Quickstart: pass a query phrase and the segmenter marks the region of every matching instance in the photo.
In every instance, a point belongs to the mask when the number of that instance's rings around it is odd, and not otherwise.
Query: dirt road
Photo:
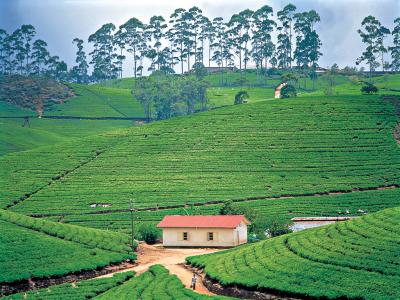
[[[210,253],[220,251],[217,249],[206,249],[200,248],[192,249],[188,248],[176,249],[172,249],[164,248],[160,245],[154,245],[154,246],[141,243],[138,248],[137,266],[118,271],[114,273],[107,274],[97,278],[101,278],[110,277],[117,273],[129,271],[134,271],[139,275],[147,271],[149,267],[156,264],[160,264],[167,268],[170,272],[178,277],[187,288],[190,288],[191,279],[193,274],[189,270],[184,267],[185,258],[189,256]],[[208,295],[215,295],[205,288],[202,282],[202,278],[198,278],[196,289],[197,293]]]

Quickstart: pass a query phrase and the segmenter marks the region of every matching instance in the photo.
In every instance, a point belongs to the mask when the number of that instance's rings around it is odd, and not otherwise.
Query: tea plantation
[[[76,119],[55,119],[37,118],[35,112],[8,104],[0,101],[0,156],[12,152],[32,149],[40,146],[51,145],[62,142],[70,141],[76,138],[84,137],[121,128],[127,128],[133,125],[132,121],[126,120],[98,120]],[[122,89],[80,85],[73,84],[72,89],[76,96],[68,99],[62,104],[56,104],[44,110],[44,116],[93,117],[99,118],[110,117],[129,117],[133,118],[138,117],[144,117],[143,109],[139,103],[132,98],[130,90]],[[24,119],[14,117],[30,116],[29,123],[24,125]]]
[[[27,292],[19,293],[4,297],[1,299],[8,300],[31,299],[38,299],[57,300],[61,299],[82,300],[91,299],[109,290],[122,284],[133,277],[133,272],[127,272],[116,274],[110,278],[106,278],[91,280],[86,280],[75,283],[67,283]]]
[[[400,299],[400,258],[398,249],[400,244],[400,208],[392,208],[349,221],[334,224],[322,227],[285,235],[252,245],[252,244],[214,254],[192,257],[187,259],[191,264],[204,268],[207,275],[225,285],[237,285],[251,289],[271,292],[285,296],[293,296],[338,299]]]
[[[122,262],[127,259],[134,259],[135,255],[128,246],[129,241],[128,236],[119,233],[109,232],[52,222],[20,215],[9,211],[0,210],[0,270],[0,283],[12,282],[25,279],[38,278],[68,274],[73,272],[96,269],[114,263]]]
[[[131,129],[111,132],[79,141],[3,156],[0,162],[4,167],[0,172],[0,205],[19,212],[39,214],[70,214],[127,209],[130,197],[135,199],[137,208],[146,208],[238,199],[298,195],[375,188],[399,184],[400,153],[392,134],[396,121],[393,104],[374,96],[314,97],[262,102],[219,109],[186,117],[177,118]]]
[[[169,274],[169,271],[160,265],[154,265],[148,269],[150,270],[137,277],[134,278],[120,286],[116,287],[97,297],[94,299],[110,300],[108,299],[133,300],[146,300],[175,299],[185,300],[196,299],[202,300],[209,299],[234,299],[232,298],[213,296],[207,296],[196,293],[191,290],[185,288],[179,279],[174,275]]]

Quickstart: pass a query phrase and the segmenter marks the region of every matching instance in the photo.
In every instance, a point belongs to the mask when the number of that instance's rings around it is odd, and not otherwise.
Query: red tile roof
[[[161,222],[156,227],[163,228],[235,228],[243,221],[246,225],[251,223],[242,215],[230,215],[196,216],[181,216],[175,215],[173,216],[165,216]]]

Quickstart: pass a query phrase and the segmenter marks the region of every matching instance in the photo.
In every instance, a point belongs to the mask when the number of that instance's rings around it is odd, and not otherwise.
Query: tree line
[[[88,37],[88,41],[92,46],[92,51],[87,55],[84,49],[84,41],[76,37],[72,42],[77,46],[75,65],[69,69],[66,63],[57,56],[52,56],[47,49],[47,43],[40,39],[35,39],[36,31],[32,25],[23,25],[10,34],[0,28],[0,70],[1,74],[43,75],[50,76],[58,80],[85,83],[122,77],[124,60],[133,61],[133,74],[135,78],[142,76],[146,65],[148,72],[161,71],[168,74],[189,72],[196,66],[211,66],[212,63],[220,68],[238,66],[239,70],[246,70],[252,61],[260,73],[264,73],[268,68],[291,69],[295,67],[298,70],[315,69],[322,54],[320,50],[322,44],[315,25],[321,20],[319,14],[314,10],[299,12],[293,4],[289,4],[274,14],[272,7],[266,5],[256,10],[247,9],[232,15],[227,21],[220,17],[209,19],[198,6],[187,9],[179,8],[174,10],[167,21],[163,16],[152,16],[147,24],[136,18],[132,18],[117,28],[113,23],[106,23]],[[366,48],[356,63],[366,63],[372,71],[381,65],[383,70],[400,71],[400,18],[395,19],[393,31],[386,28],[373,16],[367,16],[362,23],[362,28],[358,31]],[[385,46],[386,40],[390,34],[393,38],[391,47]],[[390,51],[392,63],[385,61],[384,57]],[[93,71],[89,76],[89,65]]]

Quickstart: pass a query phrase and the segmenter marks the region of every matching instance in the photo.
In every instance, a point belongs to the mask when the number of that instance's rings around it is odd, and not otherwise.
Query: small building
[[[232,247],[247,243],[247,225],[252,224],[242,215],[226,215],[204,216],[165,216],[161,222],[156,226],[162,229],[163,233],[163,245],[167,247]]]
[[[349,216],[345,217],[302,217],[292,218],[293,225],[291,225],[291,229],[294,231],[299,231],[310,228],[318,227],[330,224],[341,221],[346,221],[354,218],[356,217],[352,217]]]
[[[281,98],[281,91],[283,87],[287,85],[287,84],[288,83],[284,82],[280,84],[279,84],[277,88],[275,90],[275,98],[277,99]]]

